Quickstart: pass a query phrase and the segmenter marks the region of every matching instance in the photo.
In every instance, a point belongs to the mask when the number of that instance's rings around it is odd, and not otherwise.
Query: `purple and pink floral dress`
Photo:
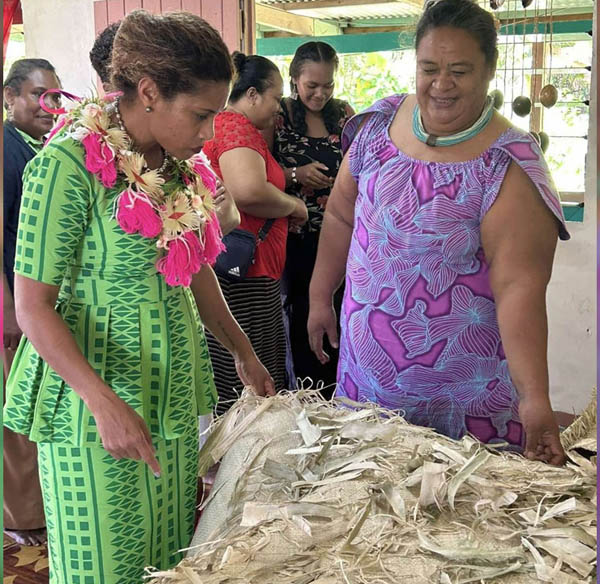
[[[391,409],[401,410],[410,423],[431,427],[455,439],[469,432],[484,442],[505,442],[520,446],[525,438],[518,417],[518,397],[510,376],[496,317],[496,311],[480,234],[481,221],[495,201],[510,163],[517,163],[536,186],[541,196],[560,224],[560,239],[569,239],[560,200],[539,146],[531,136],[513,127],[502,134],[491,147],[474,160],[454,163],[428,162],[411,158],[396,148],[389,137],[389,126],[406,95],[398,95],[382,99],[348,123],[341,138],[349,159],[350,170],[358,185],[353,232],[347,262],[345,295],[341,318],[341,335],[337,394],[361,402],[372,401]],[[362,128],[358,128],[366,113],[370,115]]]

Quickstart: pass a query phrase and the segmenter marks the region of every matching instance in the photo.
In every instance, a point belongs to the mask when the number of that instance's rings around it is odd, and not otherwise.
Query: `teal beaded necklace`
[[[489,123],[494,113],[493,98],[488,95],[482,114],[472,126],[454,135],[440,137],[427,133],[424,128],[418,103],[414,106],[412,124],[413,132],[417,139],[426,144],[433,147],[438,146],[451,146],[465,141],[473,137],[482,131]]]

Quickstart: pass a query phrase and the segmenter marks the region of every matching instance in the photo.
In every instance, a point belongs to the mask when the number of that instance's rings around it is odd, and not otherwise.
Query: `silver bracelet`
[[[296,175],[297,167],[293,167],[292,170],[291,176],[292,182],[293,184],[297,184],[298,182]]]

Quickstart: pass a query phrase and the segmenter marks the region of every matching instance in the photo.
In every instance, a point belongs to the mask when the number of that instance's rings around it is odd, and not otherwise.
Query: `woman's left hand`
[[[217,208],[217,212],[226,200],[226,195],[225,197],[226,190],[225,186],[219,181],[217,181],[217,187],[215,192],[214,201],[215,207]]]
[[[235,360],[236,369],[239,377],[245,386],[250,386],[255,393],[260,396],[271,396],[275,395],[275,385],[271,376],[265,367],[255,355],[252,355],[247,357]]]
[[[559,466],[565,464],[566,456],[559,437],[559,429],[548,398],[540,398],[522,397],[519,407],[519,416],[525,432],[526,443],[523,455],[530,460],[536,460]]]
[[[214,198],[215,212],[221,228],[222,234],[226,235],[239,226],[240,222],[240,216],[238,210],[232,197],[224,185],[220,180],[217,180],[217,187]]]

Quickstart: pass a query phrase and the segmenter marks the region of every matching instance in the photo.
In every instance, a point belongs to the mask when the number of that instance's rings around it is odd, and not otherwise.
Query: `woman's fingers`
[[[312,350],[321,364],[325,364],[329,361],[329,357],[323,350],[323,334],[324,332],[322,328],[320,331],[311,333],[309,336],[309,340],[310,346]]]
[[[105,427],[102,418],[99,426],[103,447],[115,460],[128,459],[142,461],[149,465],[156,477],[160,475],[160,467],[155,452],[150,432],[143,418],[134,411],[124,404],[117,402],[123,409],[121,413],[122,416],[118,424],[114,426],[115,420],[119,419],[118,415],[110,418],[109,427]]]
[[[314,169],[308,178],[312,184],[313,188],[329,188],[332,184],[332,179],[315,169]]]
[[[265,395],[272,396],[276,394],[274,382],[272,378],[270,378],[265,381]]]
[[[161,471],[160,466],[156,457],[154,448],[151,443],[147,441],[143,441],[141,445],[138,448],[139,453],[141,458],[150,468],[153,472],[156,477],[160,477]]]
[[[328,323],[326,330],[328,338],[330,344],[333,348],[337,349],[339,345],[338,338],[338,334],[336,324],[335,322],[331,323]]]

